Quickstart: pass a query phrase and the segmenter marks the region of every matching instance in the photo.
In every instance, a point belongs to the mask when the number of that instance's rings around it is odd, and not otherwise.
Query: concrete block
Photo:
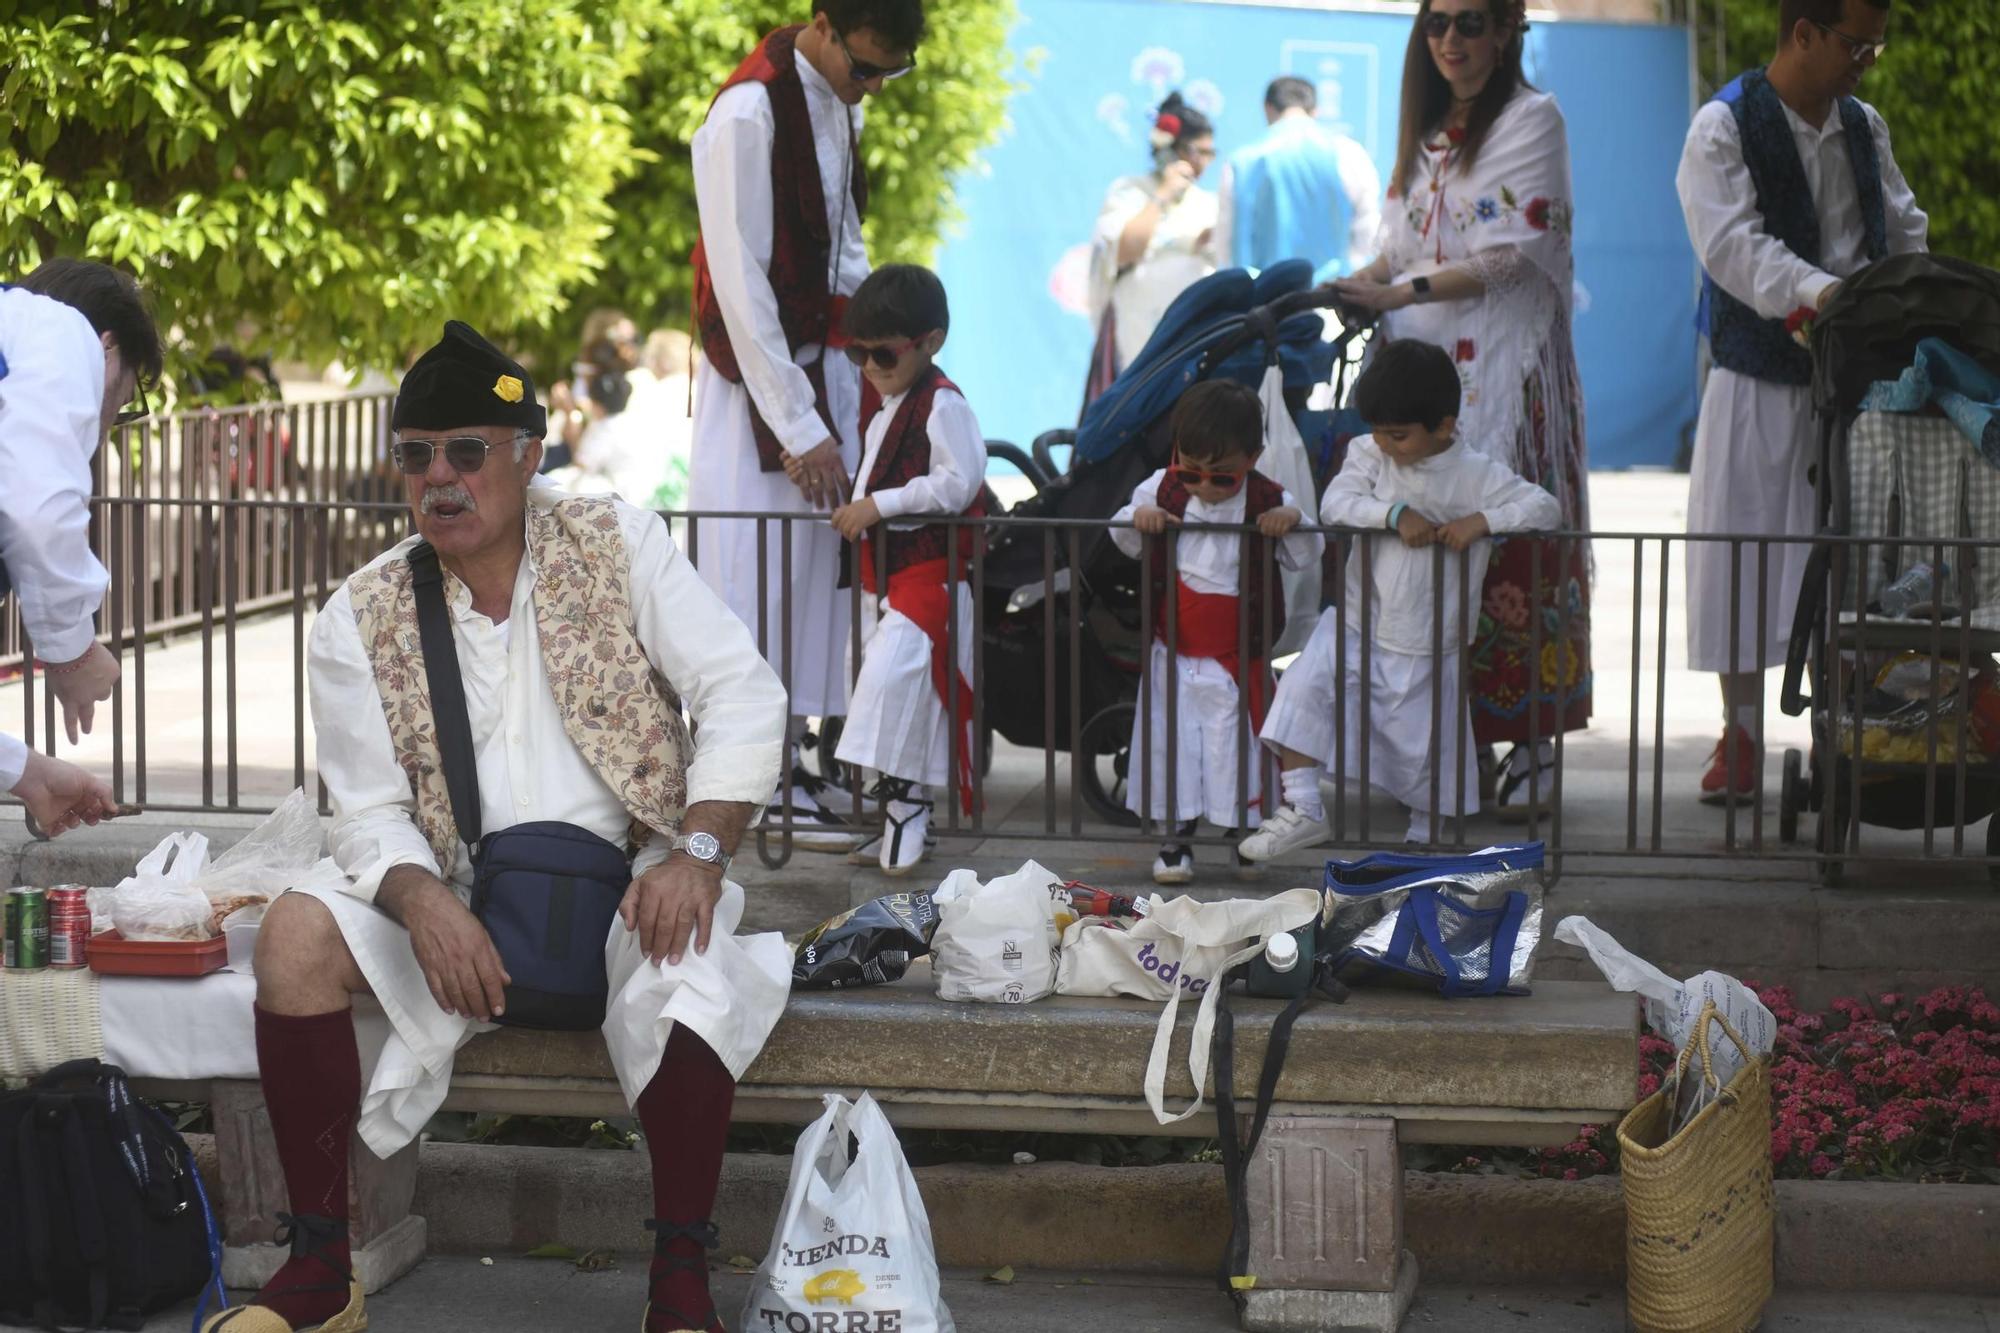
[[[1402,1243],[1402,1172],[1394,1120],[1322,1117],[1273,1117],[1245,1171],[1250,1223],[1249,1271],[1260,1288],[1385,1292],[1394,1289]]]
[[[1249,1333],[1396,1333],[1415,1298],[1419,1267],[1414,1256],[1406,1251],[1402,1253],[1391,1291],[1252,1290],[1244,1294],[1240,1326]]]
[[[368,1244],[352,1251],[353,1272],[366,1294],[373,1295],[413,1269],[426,1256],[427,1230],[424,1217],[407,1215]],[[273,1277],[289,1255],[289,1248],[271,1244],[225,1245],[221,1273],[227,1289],[248,1291],[260,1288]]]
[[[289,1210],[282,1170],[260,1084],[222,1080],[213,1085],[212,1107],[217,1159],[220,1167],[222,1227],[225,1241],[232,1246],[255,1246],[271,1240],[278,1230],[277,1212]],[[408,1216],[417,1178],[418,1144],[413,1142],[387,1160],[379,1158],[355,1135],[349,1143],[350,1169],[348,1212],[352,1245],[363,1249],[399,1226]]]

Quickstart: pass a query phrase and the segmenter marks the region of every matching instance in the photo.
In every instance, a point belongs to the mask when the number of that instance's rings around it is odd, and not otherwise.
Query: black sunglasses
[[[392,453],[399,468],[405,475],[418,475],[428,472],[440,447],[451,467],[459,474],[476,473],[482,468],[491,449],[512,447],[512,442],[497,444],[477,436],[457,436],[439,440],[420,439],[394,442]]]
[[[1421,28],[1430,39],[1442,39],[1455,26],[1460,36],[1467,39],[1476,39],[1485,35],[1489,26],[1489,14],[1483,10],[1465,10],[1452,14],[1430,12],[1422,15]]]
[[[916,64],[914,55],[904,63],[898,66],[886,67],[857,59],[847,45],[843,34],[836,31],[834,35],[850,66],[850,75],[857,82],[864,83],[875,80],[893,81],[912,72]]]
[[[1871,56],[1880,59],[1887,42],[1858,38],[1826,23],[1808,19],[1826,34],[1840,39],[1846,46],[1853,62],[1857,64],[1866,63]]]
[[[857,366],[863,366],[872,360],[879,369],[890,370],[895,368],[904,354],[916,345],[916,340],[907,340],[899,344],[892,345],[862,346],[850,343],[844,350],[849,359]]]
[[[115,425],[122,426],[142,420],[151,415],[144,384],[139,382],[134,382],[139,405],[136,409],[122,410],[115,414],[113,420]]]

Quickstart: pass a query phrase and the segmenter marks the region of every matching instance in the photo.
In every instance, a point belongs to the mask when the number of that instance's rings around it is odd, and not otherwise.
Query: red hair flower
[[[1785,320],[1785,330],[1796,343],[1803,347],[1808,347],[1812,328],[1818,312],[1810,307],[1801,306],[1795,309]]]
[[[1156,116],[1155,127],[1171,136],[1178,137],[1183,130],[1183,123],[1180,117],[1172,113],[1164,113]]]
[[[1536,197],[1529,202],[1525,209],[1525,217],[1528,224],[1535,230],[1546,230],[1549,224],[1550,202],[1546,197]]]

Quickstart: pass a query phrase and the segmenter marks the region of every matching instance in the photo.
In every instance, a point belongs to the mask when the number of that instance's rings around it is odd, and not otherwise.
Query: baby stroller
[[[1007,515],[1073,521],[1066,530],[996,527],[982,575],[985,727],[1016,744],[1089,756],[1075,767],[1077,793],[1098,819],[1128,827],[1139,822],[1124,804],[1144,645],[1141,641],[1141,570],[1117,551],[1103,522],[1127,503],[1140,480],[1169,462],[1169,417],[1183,390],[1210,377],[1227,376],[1257,388],[1270,365],[1282,368],[1286,400],[1312,463],[1317,490],[1338,466],[1337,447],[1356,429],[1350,414],[1304,410],[1313,388],[1331,379],[1363,325],[1343,320],[1340,336],[1327,341],[1320,310],[1333,307],[1332,289],[1311,287],[1311,265],[1291,260],[1252,277],[1245,269],[1225,270],[1194,284],[1175,301],[1139,356],[1088,409],[1076,430],[1052,430],[1034,440],[1031,459],[1019,460],[1019,451],[989,443],[991,453],[1015,459],[1038,489]],[[1065,467],[1054,451],[1070,445]]]
[[[1819,877],[1831,887],[1859,846],[1858,823],[1905,830],[1948,830],[1960,846],[1965,827],[2000,810],[2000,675],[1991,656],[2000,649],[2000,565],[1991,544],[2000,538],[2000,415],[1987,409],[2000,394],[2000,273],[1948,258],[1917,254],[1884,259],[1845,282],[1812,330],[1813,401],[1820,425],[1816,490],[1824,533],[1872,539],[1864,543],[1817,543],[1808,563],[1788,647],[1781,707],[1792,716],[1811,708],[1812,754],[1785,754],[1779,809],[1780,839],[1796,841],[1800,813],[1815,810]],[[1987,823],[1986,854],[2000,857],[2000,817]]]

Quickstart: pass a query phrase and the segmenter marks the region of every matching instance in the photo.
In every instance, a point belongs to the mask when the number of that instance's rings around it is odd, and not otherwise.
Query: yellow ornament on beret
[[[516,403],[522,400],[524,391],[522,382],[519,378],[509,375],[501,375],[497,380],[492,390],[496,396],[509,403]]]

